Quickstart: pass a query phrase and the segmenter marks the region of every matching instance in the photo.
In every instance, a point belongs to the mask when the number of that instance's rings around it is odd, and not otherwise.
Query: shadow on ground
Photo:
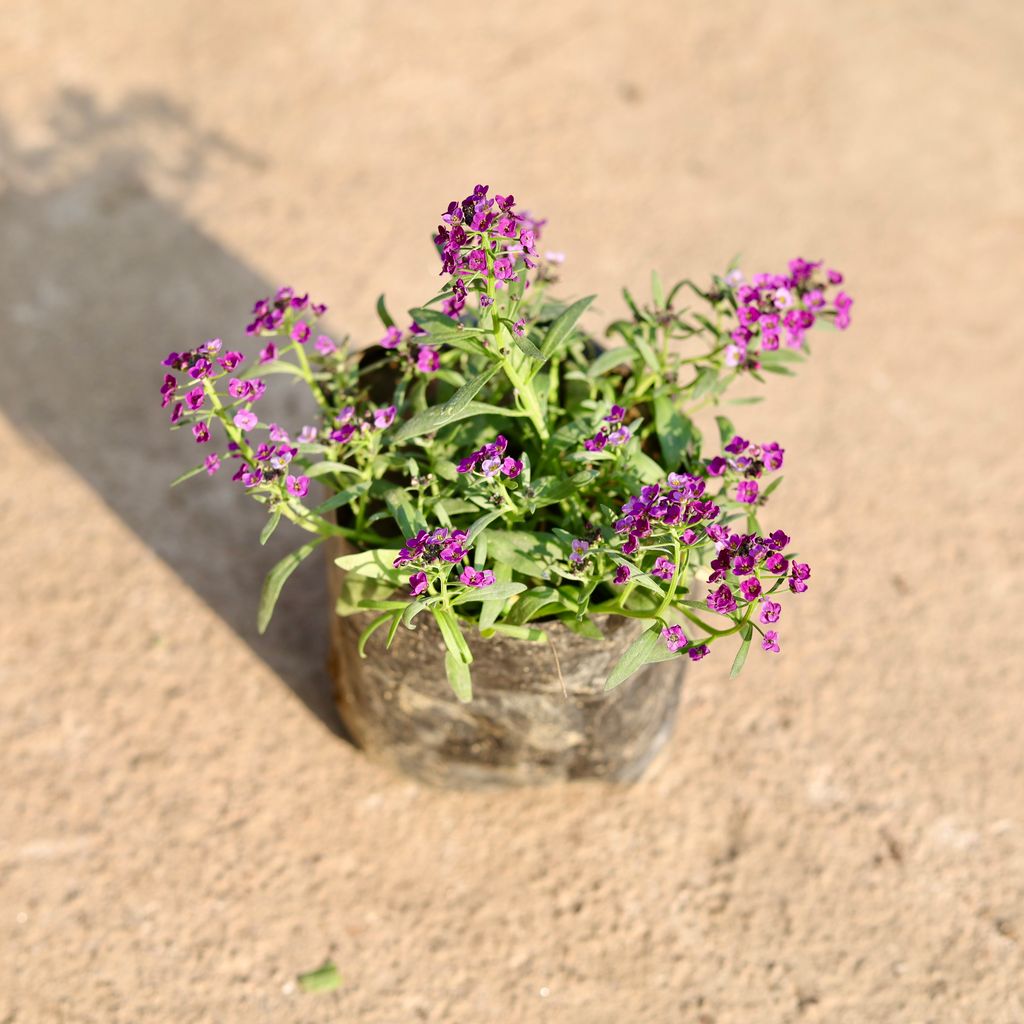
[[[236,161],[243,174],[260,174],[260,160],[217,135],[197,130],[186,113],[155,94],[136,94],[114,109],[101,110],[88,94],[69,91],[60,96],[51,116],[52,141],[37,147],[18,146],[7,126],[0,122],[0,287],[4,367],[0,380],[0,408],[28,439],[41,440],[58,452],[145,543],[166,561],[277,673],[332,732],[343,734],[332,703],[327,670],[326,592],[322,565],[306,563],[289,582],[267,636],[260,638],[255,631],[256,603],[264,572],[301,538],[276,536],[266,550],[254,543],[265,516],[224,474],[211,481],[199,476],[170,491],[167,484],[197,460],[197,448],[183,431],[171,434],[159,404],[160,360],[169,350],[190,347],[210,336],[238,339],[252,302],[278,286],[259,277],[190,223],[174,200],[199,179],[211,161]],[[299,391],[277,396],[280,421],[300,426],[305,409]],[[62,495],[39,494],[40,515]],[[167,622],[168,633],[188,634],[188,622]]]

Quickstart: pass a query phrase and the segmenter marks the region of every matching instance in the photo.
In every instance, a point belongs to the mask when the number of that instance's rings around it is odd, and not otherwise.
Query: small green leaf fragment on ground
[[[328,960],[319,968],[313,971],[297,975],[297,982],[301,990],[305,992],[323,992],[335,990],[342,984],[342,978],[336,966]]]

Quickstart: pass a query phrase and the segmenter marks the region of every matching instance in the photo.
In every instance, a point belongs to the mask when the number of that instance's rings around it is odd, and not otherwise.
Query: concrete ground
[[[421,3],[7,0],[0,18],[0,441],[8,481],[0,495],[0,1022],[387,1022],[1002,1024],[1024,1021],[1024,702],[1019,654],[1022,527],[1020,283],[1024,274],[1024,6],[1006,2],[534,3],[466,7]],[[740,252],[748,270],[775,268],[793,255],[822,256],[845,271],[856,302],[852,331],[822,337],[798,380],[773,380],[768,403],[736,409],[742,432],[783,442],[789,467],[772,512],[814,567],[813,587],[787,621],[783,657],[755,658],[733,683],[722,658],[690,672],[677,736],[649,776],[631,790],[589,785],[492,795],[427,792],[368,763],[338,736],[324,671],[326,598],[319,565],[295,577],[270,633],[255,637],[255,588],[282,548],[256,547],[260,518],[222,479],[166,489],[192,454],[155,407],[159,356],[211,336],[238,337],[250,302],[280,283],[295,283],[331,304],[331,328],[370,342],[378,291],[402,308],[433,294],[436,268],[427,235],[448,200],[483,180],[550,218],[546,243],[567,253],[565,292],[599,291],[605,314],[620,311],[619,285],[644,286],[649,270],[702,277]],[[344,985],[320,996],[296,992],[294,977],[332,958]]]

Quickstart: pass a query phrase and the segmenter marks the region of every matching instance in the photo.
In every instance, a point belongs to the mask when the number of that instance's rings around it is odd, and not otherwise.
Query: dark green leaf
[[[276,508],[273,512],[261,531],[259,538],[259,542],[261,546],[265,545],[279,524],[282,516],[282,512],[280,508]]]
[[[544,358],[550,358],[560,353],[582,313],[586,310],[595,297],[591,295],[577,301],[564,310],[555,320],[549,329],[541,348]]]
[[[381,294],[378,298],[376,304],[376,309],[378,316],[386,328],[395,326],[395,322],[387,309],[384,294]]]
[[[312,514],[322,516],[342,506],[350,503],[370,489],[371,485],[369,481],[362,481],[335,494],[325,501],[311,510]]]
[[[291,553],[277,563],[268,573],[264,580],[258,608],[257,620],[258,632],[263,635],[269,623],[282,588],[285,582],[303,560],[308,557],[325,538],[319,537]]]
[[[631,347],[621,346],[604,352],[591,362],[585,375],[590,378],[598,377],[619,366],[631,362],[633,353]]]
[[[449,424],[476,414],[467,410],[476,394],[488,383],[498,370],[498,366],[494,365],[469,381],[453,395],[449,401],[439,406],[429,408],[417,414],[400,426],[391,438],[396,443],[436,431]]]
[[[458,700],[463,703],[469,703],[472,699],[472,683],[470,666],[449,649],[445,654],[445,665],[447,678],[452,689]]]
[[[680,413],[669,396],[662,394],[654,398],[655,425],[665,465],[673,471],[679,466],[683,455],[689,447],[693,436],[693,426],[691,421]]]
[[[739,675],[743,668],[751,645],[752,634],[753,630],[751,625],[747,623],[740,632],[743,639],[735,657],[730,673],[730,678],[735,678]]]
[[[736,431],[734,426],[730,420],[726,417],[719,415],[715,417],[718,427],[721,443],[724,448],[726,443],[736,436]]]
[[[417,532],[426,528],[426,524],[422,516],[413,505],[406,491],[402,487],[394,486],[387,490],[384,496],[384,500],[395,521],[401,530],[404,537],[413,537]]]
[[[605,684],[605,691],[614,689],[640,668],[648,664],[668,660],[678,655],[669,651],[661,637],[662,624],[657,620],[653,625],[646,629],[627,649],[614,667]]]

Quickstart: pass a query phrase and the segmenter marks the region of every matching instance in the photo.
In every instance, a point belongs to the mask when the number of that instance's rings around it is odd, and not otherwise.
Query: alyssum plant
[[[701,287],[686,279],[666,290],[654,275],[651,302],[642,306],[624,291],[631,317],[610,323],[599,340],[577,324],[594,296],[567,303],[550,294],[560,256],[537,251],[543,222],[517,210],[513,199],[479,185],[463,201],[450,203],[435,236],[447,284],[401,328],[379,299],[385,335],[376,346],[360,349],[332,340],[316,327],[326,308],[287,287],[256,303],[246,333],[263,341],[254,366],[244,371],[245,356],[215,340],[167,357],[162,396],[175,427],[188,427],[201,447],[225,440],[185,477],[233,467],[233,478],[270,513],[260,543],[285,519],[310,535],[309,541],[272,568],[259,607],[259,629],[265,629],[284,581],[327,538],[343,538],[352,552],[337,560],[346,575],[337,613],[373,612],[359,646],[377,629],[416,628],[419,615],[432,616],[444,641],[449,682],[461,701],[471,698],[471,660],[465,631],[544,642],[546,624],[558,621],[585,636],[602,636],[594,616],[626,616],[646,624],[606,679],[611,690],[642,665],[683,655],[696,662],[728,638],[739,640],[732,673],[740,671],[752,643],[777,653],[783,594],[805,592],[811,569],[792,555],[787,533],[762,527],[759,513],[779,481],[785,453],[777,442],[753,443],[718,416],[721,450],[707,456],[691,416],[698,407],[718,403],[733,382],[786,373],[808,353],[807,332],[818,324],[846,328],[852,304],[838,272],[798,258],[784,272],[745,276],[735,269]],[[297,377],[313,394],[317,420],[295,432],[258,415],[267,376]],[[327,488],[326,500],[314,500],[313,480]]]

